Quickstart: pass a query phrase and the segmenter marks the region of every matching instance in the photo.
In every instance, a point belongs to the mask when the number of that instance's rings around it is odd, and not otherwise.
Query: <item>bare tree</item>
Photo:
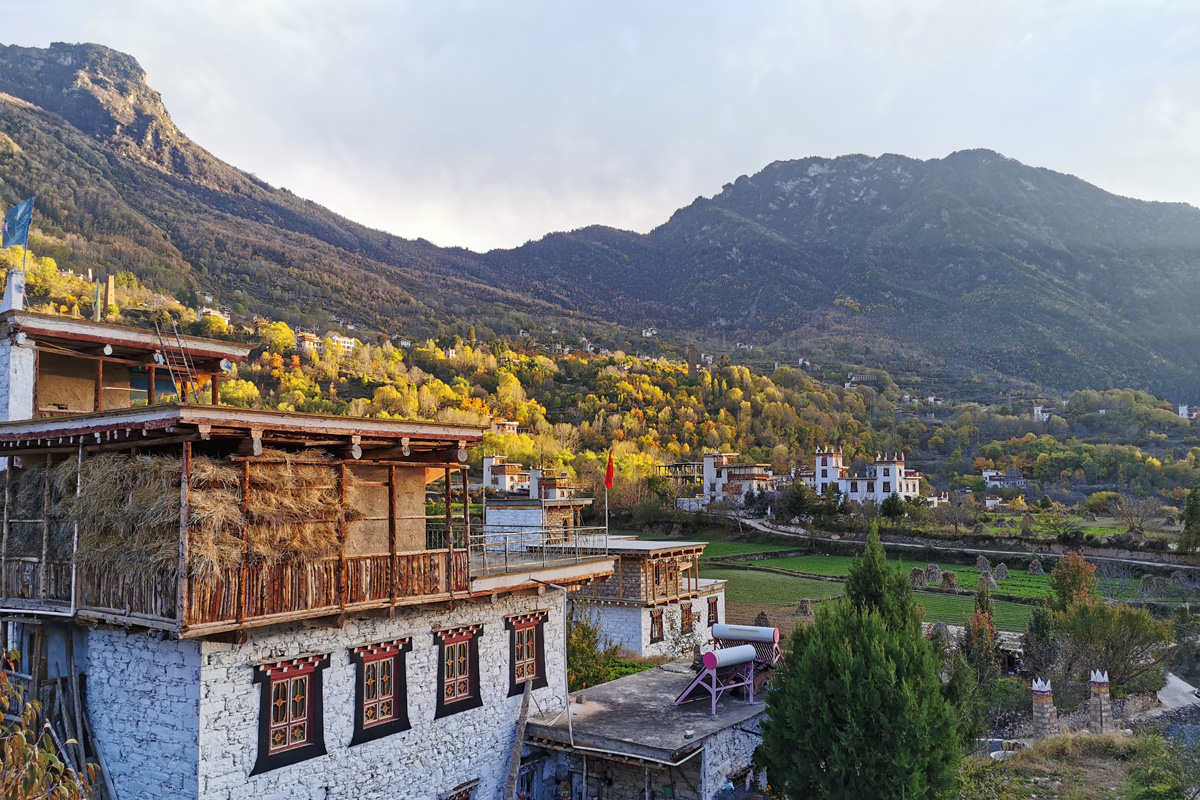
[[[1127,494],[1119,494],[1109,507],[1110,512],[1125,524],[1129,532],[1143,533],[1145,523],[1159,514],[1162,505],[1157,498],[1150,497],[1139,499]]]
[[[972,493],[951,492],[947,502],[940,504],[935,511],[936,517],[941,524],[953,526],[955,536],[959,535],[961,527],[970,527],[976,522],[979,512],[979,505]]]
[[[1050,508],[1039,514],[1036,523],[1038,532],[1049,537],[1058,539],[1079,532],[1081,528],[1077,518],[1072,515],[1065,505],[1058,503],[1052,503]]]
[[[1096,575],[1098,587],[1102,597],[1108,599],[1126,601],[1136,596],[1141,580],[1134,575],[1132,565],[1124,562],[1108,560],[1098,561],[1096,568]]]

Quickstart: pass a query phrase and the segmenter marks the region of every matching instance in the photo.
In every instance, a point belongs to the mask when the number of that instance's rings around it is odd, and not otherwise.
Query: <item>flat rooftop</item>
[[[766,709],[759,695],[751,705],[727,692],[719,701],[716,716],[710,715],[710,695],[701,691],[679,707],[672,704],[695,678],[688,661],[677,661],[574,693],[570,703],[575,744],[602,749],[635,758],[646,758],[675,763],[702,747],[706,738],[726,729],[745,725]],[[543,715],[529,718],[526,734],[531,743],[571,749],[566,716]],[[585,702],[576,702],[581,695]]]
[[[709,542],[702,541],[652,540],[639,540],[631,537],[619,536],[602,536],[581,536],[574,540],[561,543],[547,544],[546,548],[564,547],[575,549],[589,549],[604,550],[611,554],[619,554],[623,553],[651,555],[658,553],[667,553],[683,550],[703,549]]]

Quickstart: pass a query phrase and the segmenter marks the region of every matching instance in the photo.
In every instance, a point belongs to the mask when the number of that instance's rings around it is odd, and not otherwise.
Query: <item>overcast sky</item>
[[[403,2],[395,0],[1,0],[5,21],[0,41],[35,47],[57,41],[102,43],[136,56],[182,131],[231,164],[366,224],[409,237],[479,249],[514,246],[552,231],[599,223],[646,232],[676,209],[776,160],[855,153],[941,157],[956,150],[986,146],[1027,163],[1074,174],[1114,192],[1142,199],[1200,201],[1200,2],[1120,2],[831,0],[827,2],[562,2]]]

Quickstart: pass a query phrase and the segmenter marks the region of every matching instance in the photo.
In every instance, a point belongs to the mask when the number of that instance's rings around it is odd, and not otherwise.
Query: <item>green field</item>
[[[725,537],[730,536],[730,531],[722,529],[702,529],[698,531],[689,531],[681,535],[681,541],[696,541],[708,543],[703,554],[704,559],[777,552],[798,549],[792,545],[770,543],[736,542],[725,541]],[[613,530],[611,535],[634,535],[641,540],[669,541],[658,535],[647,535],[634,531],[623,531]]]
[[[844,592],[843,582],[822,581],[752,570],[710,568],[701,566],[701,578],[727,580],[726,599],[732,602],[756,603],[767,605],[782,605],[798,603],[801,599],[814,599],[838,596]]]
[[[755,562],[761,565],[820,575],[843,577],[848,574],[850,566],[853,560],[850,556],[814,555],[771,559]],[[1045,576],[1030,576],[1024,570],[1010,569],[1010,579],[997,582],[1001,593],[1037,599],[1050,596],[1051,591]],[[974,592],[981,574],[972,567],[947,563],[939,565],[944,569],[955,572],[960,586],[966,591]],[[926,566],[915,562],[902,562],[905,574],[914,566]]]
[[[726,599],[731,602],[760,604],[766,606],[791,606],[803,599],[822,599],[839,596],[845,591],[843,582],[823,581],[749,569],[711,568],[701,566],[701,578],[726,580]],[[974,600],[970,594],[958,595],[918,592],[916,601],[924,607],[926,620],[932,622],[940,621],[961,626],[973,611]],[[995,601],[995,620],[998,630],[1023,631],[1034,606],[1002,601]]]

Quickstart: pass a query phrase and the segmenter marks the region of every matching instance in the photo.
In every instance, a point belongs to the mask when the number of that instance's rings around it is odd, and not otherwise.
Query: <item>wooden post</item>
[[[448,466],[444,471],[445,485],[444,497],[445,501],[445,526],[446,530],[448,566],[447,570],[448,582],[448,590],[453,596],[454,580],[455,576],[454,571],[453,544],[452,517],[451,503],[452,499],[452,483],[451,470]]]
[[[211,405],[216,406],[220,404],[219,397],[219,388],[220,376],[217,374],[213,374],[211,378],[212,389],[211,390]]]
[[[241,529],[242,545],[242,556],[240,586],[236,621],[240,624],[244,622],[248,600],[249,584],[248,565],[248,524]],[[250,461],[246,460],[242,462],[241,489],[241,510],[244,515],[248,513],[249,507],[250,475]]]
[[[40,400],[40,348],[35,348],[35,368],[33,394],[33,419],[39,418]]]
[[[389,491],[388,514],[389,542],[389,551],[391,558],[391,588],[392,610],[393,615],[398,596],[399,587],[398,574],[399,567],[397,553],[397,528],[396,487],[396,466],[393,464],[388,466],[388,483]]]
[[[0,597],[7,597],[7,554],[10,528],[11,484],[11,475],[13,468],[14,457],[7,457],[6,461],[2,534],[0,534]]]
[[[465,548],[469,550],[470,544],[469,499],[469,481],[468,470],[465,465],[462,469],[462,479],[464,506],[463,521],[463,528],[464,534],[463,539]]]
[[[623,599],[623,559],[618,558],[618,599],[619,601]]]
[[[72,564],[72,587],[73,609],[78,609],[80,605],[80,590],[78,576],[78,553],[79,529],[78,516],[72,513],[73,521]],[[76,504],[82,492],[82,464],[84,451],[82,439],[78,446],[77,459],[76,496]]]
[[[148,392],[147,405],[155,405],[157,401],[156,398],[156,365],[150,365],[148,375]]]
[[[178,626],[181,631],[185,628],[187,619],[186,604],[188,578],[189,544],[189,498],[192,445],[191,441],[182,443],[182,459],[180,481],[179,552],[178,574],[176,600],[177,606],[176,613]]]
[[[45,458],[45,467],[43,477],[42,548],[40,570],[40,580],[39,595],[43,602],[47,599],[49,578],[48,559],[48,553],[50,533],[50,511],[51,497],[50,474],[52,462],[52,455],[47,454]]]
[[[103,366],[104,359],[97,359],[96,380],[94,402],[94,411],[100,411],[102,407]]]
[[[347,536],[345,516],[346,496],[346,464],[342,462],[339,466],[338,484],[339,500],[338,536],[340,545],[339,566],[340,581],[339,602],[343,617],[339,619],[339,628],[342,623],[347,602],[348,586],[348,579],[346,559],[346,542]]]

